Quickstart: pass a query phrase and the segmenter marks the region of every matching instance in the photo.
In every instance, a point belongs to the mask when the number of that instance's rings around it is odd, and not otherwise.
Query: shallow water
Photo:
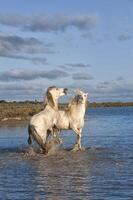
[[[101,200],[105,199],[110,200],[133,200],[133,107],[124,107],[120,108],[103,108],[89,109],[86,114],[85,128],[83,129],[82,144],[86,147],[85,151],[73,153],[68,150],[74,145],[75,137],[72,132],[63,132],[60,137],[63,139],[64,145],[56,155],[47,156],[47,157],[42,154],[35,156],[24,157],[23,152],[27,146],[27,130],[25,126],[0,127],[0,199],[11,200],[28,199],[26,200],[33,199],[38,200],[42,199],[53,200],[71,199],[78,200]]]

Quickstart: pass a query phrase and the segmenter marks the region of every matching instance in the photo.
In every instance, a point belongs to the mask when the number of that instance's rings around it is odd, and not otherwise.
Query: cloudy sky
[[[76,88],[80,88],[85,91],[89,92],[90,101],[133,101],[133,60],[131,57],[133,53],[133,0],[47,0],[5,0],[0,2],[0,99],[11,100],[42,100],[44,92],[48,86],[55,85],[62,87],[66,87],[70,88],[70,96]]]

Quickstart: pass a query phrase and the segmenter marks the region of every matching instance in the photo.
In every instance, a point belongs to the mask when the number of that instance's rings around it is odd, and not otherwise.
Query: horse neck
[[[54,98],[54,106],[55,104],[54,109],[57,110],[58,110],[58,99],[55,100]]]
[[[85,113],[85,104],[80,104],[76,105],[78,104],[75,104],[71,105],[71,106],[69,110],[69,114],[72,115],[78,116],[81,115],[79,116],[84,117]]]
[[[47,109],[45,108],[50,109],[51,109],[51,106],[53,110],[58,110],[58,98],[57,100],[53,100],[54,102],[54,107],[52,107],[50,103],[47,101],[46,102],[44,105],[44,109]]]

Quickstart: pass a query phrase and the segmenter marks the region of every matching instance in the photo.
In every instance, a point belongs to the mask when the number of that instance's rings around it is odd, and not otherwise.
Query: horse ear
[[[55,105],[52,94],[51,94],[49,90],[47,93],[47,101],[50,105],[53,109],[55,106]]]

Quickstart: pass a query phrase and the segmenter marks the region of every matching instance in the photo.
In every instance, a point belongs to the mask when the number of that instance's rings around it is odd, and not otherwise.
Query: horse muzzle
[[[77,95],[77,103],[82,103],[83,101],[83,97],[81,95]]]
[[[64,88],[64,93],[67,94],[68,90],[67,88]]]

